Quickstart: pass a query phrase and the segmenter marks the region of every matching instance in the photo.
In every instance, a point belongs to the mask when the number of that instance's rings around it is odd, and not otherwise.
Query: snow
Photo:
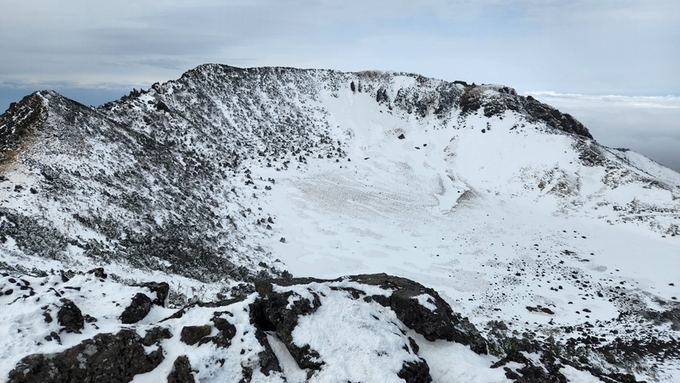
[[[205,110],[205,119],[167,123],[177,116],[158,118],[174,130],[165,139],[176,141],[170,162],[183,170],[193,166],[180,150],[195,151],[205,162],[226,160],[236,148],[244,159],[240,170],[223,170],[219,179],[208,181],[211,192],[195,191],[191,198],[212,198],[209,210],[215,215],[213,224],[234,231],[227,241],[216,242],[235,265],[255,270],[263,259],[297,276],[335,279],[351,274],[383,272],[409,278],[437,291],[452,307],[481,329],[491,320],[502,320],[513,331],[532,330],[560,341],[581,336],[562,329],[589,323],[602,324],[601,338],[614,339],[608,330],[624,328],[613,322],[623,312],[651,308],[660,310],[680,296],[680,237],[671,233],[680,223],[680,175],[638,154],[595,146],[605,165],[587,166],[579,158],[590,142],[554,130],[510,111],[487,119],[482,113],[440,119],[430,112],[424,117],[376,102],[374,92],[352,92],[347,84],[319,92],[320,85],[296,86],[281,81],[271,91],[264,82],[245,94],[233,87]],[[130,234],[184,219],[189,213],[172,210],[160,194],[171,192],[184,199],[182,182],[161,187],[173,173],[143,172],[144,188],[119,182],[141,165],[123,143],[86,137],[72,148],[66,138],[69,126],[57,116],[49,116],[55,135],[31,150],[26,157],[81,173],[88,182],[101,175],[108,180],[89,190],[77,184],[64,199],[44,197],[40,172],[18,161],[0,190],[1,207],[50,223],[72,240],[57,258],[26,255],[11,234],[0,245],[0,262],[20,270],[87,270],[101,266],[102,260],[88,256],[86,244],[105,243],[108,251],[120,244],[101,232],[78,221],[73,212],[130,222]],[[33,352],[59,352],[99,333],[119,331],[119,316],[136,292],[151,293],[130,283],[148,281],[167,282],[179,301],[209,300],[237,285],[231,280],[208,282],[151,268],[140,268],[123,259],[114,259],[104,265],[111,278],[102,281],[87,273],[64,283],[56,273],[43,278],[23,276],[35,288],[36,296],[0,295],[0,336],[8,345],[0,351],[0,376],[6,376],[19,359]],[[273,285],[276,292],[294,291],[288,303],[320,296],[324,304],[311,315],[301,318],[294,333],[296,345],[314,348],[326,364],[312,379],[317,382],[356,381],[395,381],[396,377],[377,376],[376,365],[397,372],[404,362],[418,359],[399,334],[406,329],[390,310],[371,302],[349,300],[334,287],[359,289],[368,295],[389,296],[392,291],[342,280],[326,283],[311,283],[309,287]],[[177,336],[162,343],[166,360],[154,371],[134,377],[134,383],[154,382],[167,376],[176,357],[187,354],[193,366],[201,366],[197,382],[238,381],[244,363],[253,363],[261,350],[246,310],[254,295],[229,309],[239,345],[224,349],[186,346]],[[431,342],[408,330],[421,348],[417,355],[428,362],[434,382],[507,382],[502,369],[490,369],[496,358],[477,355],[463,345],[443,341]],[[316,158],[319,148],[303,163],[281,164],[290,157],[262,158],[240,147],[252,141],[252,151],[271,149],[263,136],[280,134],[286,145],[300,146],[294,134],[287,136],[271,127],[277,120],[296,113],[306,116],[285,127],[293,131],[299,124],[318,132],[326,130],[348,157]],[[168,84],[164,94],[147,93],[128,106],[132,117],[115,122],[145,136],[156,134],[143,120],[158,98],[189,116],[188,104],[179,102],[184,85]],[[62,296],[99,319],[78,334],[61,333],[61,344],[44,338],[60,328],[55,319],[46,325],[40,306],[55,308]],[[298,367],[274,333],[266,336],[284,370],[267,378],[256,368],[252,382],[305,381],[308,373]],[[420,87],[415,75],[393,75],[387,84],[372,84],[357,74],[342,79],[366,86],[384,86],[393,101],[398,91]],[[215,310],[195,307],[180,319],[162,322],[177,335],[183,326],[207,324]],[[141,220],[134,210],[109,203],[110,199],[141,195],[152,213]],[[175,310],[155,306],[136,328],[141,335]],[[565,365],[561,372],[574,382],[599,381],[590,374]],[[429,293],[413,297],[422,307],[437,310]],[[214,143],[215,133],[238,138],[231,147]],[[252,222],[268,216],[277,221],[270,231]],[[676,365],[666,365],[667,382],[679,382]],[[157,257],[156,264],[167,271],[180,262]],[[102,131],[117,131],[114,122],[101,122]],[[8,290],[10,276],[1,276],[0,292]],[[214,227],[199,234],[208,238],[220,234]],[[663,335],[677,337],[677,332],[663,326]],[[33,186],[40,189],[37,196],[26,191]],[[373,316],[391,318],[378,324]],[[24,192],[15,192],[13,185],[23,185]]]
[[[428,294],[422,294],[412,298],[417,300],[420,305],[432,311],[436,311],[436,305],[434,305],[434,298]]]
[[[515,329],[532,328],[547,335],[574,336],[550,330],[561,326],[578,325],[586,321],[611,321],[627,308],[612,301],[608,290],[621,287],[636,297],[652,296],[667,300],[679,295],[676,269],[680,271],[680,240],[676,237],[664,237],[645,224],[639,226],[611,208],[612,204],[624,205],[636,198],[658,206],[678,206],[669,190],[645,188],[643,184],[628,181],[619,186],[603,187],[604,170],[581,166],[571,137],[519,126],[523,123],[510,113],[491,119],[492,130],[488,130],[485,116],[470,116],[463,127],[434,129],[434,122],[390,114],[385,107],[380,114],[364,94],[341,93],[339,97],[326,99],[330,122],[351,133],[349,142],[351,163],[313,163],[302,172],[291,171],[278,177],[277,186],[266,199],[268,208],[285,224],[280,226],[268,245],[294,275],[333,278],[348,274],[386,272],[415,280],[438,291],[452,306],[479,326],[492,319],[501,319]],[[526,306],[549,308],[554,314],[527,311]],[[561,184],[567,186],[562,195],[549,192]],[[670,213],[667,222],[678,222],[678,213]],[[646,215],[663,222],[663,214],[651,213]],[[259,168],[256,174],[266,177],[273,173]],[[669,180],[676,173],[664,171]],[[570,277],[575,270],[579,278]],[[405,139],[396,138],[403,132]]]
[[[433,383],[444,383],[457,381],[475,383],[492,383],[511,382],[505,376],[505,371],[502,369],[491,369],[490,366],[497,360],[489,356],[481,356],[471,351],[468,347],[452,342],[440,340],[433,342],[426,341],[422,336],[411,331],[408,335],[414,338],[420,347],[419,355],[428,362],[430,369],[430,373],[433,379]]]
[[[301,347],[308,345],[320,354],[320,361],[326,363],[316,375],[314,381],[323,382],[355,381],[400,382],[396,375],[400,370],[404,361],[409,362],[419,359],[410,350],[409,346],[401,335],[404,326],[399,322],[394,313],[375,302],[368,303],[361,300],[343,299],[348,293],[329,289],[324,292],[321,306],[311,315],[301,317],[292,334],[296,344]],[[394,375],[384,375],[385,370],[393,371]],[[352,336],[338,336],[345,333]]]
[[[591,374],[585,371],[578,370],[575,368],[567,365],[563,367],[560,371],[568,380],[569,382],[588,383],[601,383],[602,381]]]

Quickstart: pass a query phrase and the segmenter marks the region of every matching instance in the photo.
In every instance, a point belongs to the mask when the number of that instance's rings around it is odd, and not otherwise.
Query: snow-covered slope
[[[185,73],[182,77],[97,108],[88,108],[50,92],[38,92],[13,105],[0,119],[2,157],[0,265],[6,280],[2,292],[21,279],[49,284],[61,270],[86,271],[103,266],[112,277],[98,284],[80,274],[90,291],[120,294],[117,302],[133,299],[133,283],[153,281],[169,283],[169,307],[241,296],[249,304],[263,298],[252,282],[269,276],[335,278],[347,275],[385,273],[407,278],[434,289],[453,310],[467,318],[487,338],[492,356],[465,355],[454,342],[413,337],[434,381],[520,381],[530,360],[573,381],[603,380],[624,381],[610,373],[637,374],[638,378],[677,382],[680,278],[680,175],[632,152],[601,147],[574,118],[506,87],[445,82],[407,73],[377,72],[343,73],[334,71],[281,68],[242,69],[209,64]],[[0,371],[5,376],[26,354],[62,351],[95,334],[112,333],[123,326],[111,308],[101,309],[106,323],[58,346],[24,335],[40,327],[21,319],[41,307],[14,287],[2,302],[8,307],[1,315],[10,340]],[[308,379],[320,381],[367,381],[382,373],[370,369],[371,358],[364,358],[359,374],[340,377],[336,357],[358,346],[333,348],[315,335],[333,318],[348,314],[316,311],[309,331],[291,335],[302,345],[314,343],[325,366],[298,370],[283,361],[292,343],[251,340],[259,345],[270,344],[284,371],[262,379]],[[221,358],[189,347],[186,353],[199,381],[233,375],[233,369],[202,369],[196,366]],[[351,303],[342,303],[353,316],[369,311],[380,317],[391,313]],[[539,348],[562,358],[560,369],[535,355]],[[138,376],[135,381],[166,379],[168,368]],[[206,324],[215,310],[193,308],[201,324]],[[170,361],[181,354],[168,351],[175,339],[158,341]],[[99,311],[96,301],[70,299],[82,308]],[[142,322],[156,327],[164,315],[152,312]],[[261,359],[232,359],[233,364],[264,363]],[[245,303],[221,304],[234,314]],[[392,360],[400,366],[410,358],[405,354]],[[400,322],[394,325],[405,333],[414,329]],[[181,318],[167,328],[187,325]]]

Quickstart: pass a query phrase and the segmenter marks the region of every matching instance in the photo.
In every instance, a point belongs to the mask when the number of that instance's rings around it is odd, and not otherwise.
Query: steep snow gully
[[[1,380],[11,382],[630,382],[640,381],[680,382],[680,175],[632,151],[602,147],[575,118],[504,86],[447,82],[408,73],[367,71],[354,73],[286,68],[240,68],[206,63],[177,78],[95,108],[84,106],[50,91],[37,92],[10,106],[0,118],[0,292]]]

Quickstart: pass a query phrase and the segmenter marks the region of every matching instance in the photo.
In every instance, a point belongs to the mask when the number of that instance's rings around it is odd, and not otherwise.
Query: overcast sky
[[[85,104],[97,105],[123,96],[131,89],[178,78],[183,72],[202,63],[215,62],[239,66],[285,66],[338,69],[348,71],[372,69],[407,71],[447,80],[506,84],[521,93],[542,91],[535,97],[559,107],[565,105],[570,113],[587,125],[600,143],[611,146],[628,146],[680,171],[680,107],[679,97],[680,91],[680,0],[428,0],[414,1],[392,0],[248,0],[140,1],[122,0],[103,2],[88,0],[0,0],[0,113],[12,102],[37,89],[54,89]],[[615,99],[603,97],[609,95],[626,96]]]

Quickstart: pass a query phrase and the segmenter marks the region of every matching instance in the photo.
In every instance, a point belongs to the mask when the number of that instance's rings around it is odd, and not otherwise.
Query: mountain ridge
[[[167,149],[174,145],[173,141],[165,142],[162,134],[167,134],[168,127],[172,128],[174,122],[180,127],[190,125],[192,130],[190,139],[206,140],[205,145],[215,145],[207,141],[214,137],[219,137],[220,133],[213,128],[211,132],[200,131],[199,126],[235,126],[233,121],[221,120],[219,111],[211,114],[213,121],[183,119],[182,106],[191,102],[175,102],[164,95],[163,90],[174,91],[175,87],[205,91],[210,88],[209,84],[218,76],[220,86],[225,86],[225,78],[235,78],[234,83],[223,88],[211,89],[217,93],[227,93],[238,86],[239,77],[243,72],[255,77],[256,87],[274,83],[275,74],[294,77],[303,74],[302,85],[297,86],[301,94],[313,94],[316,89],[313,85],[315,78],[324,78],[340,76],[327,85],[333,91],[340,89],[341,84],[346,86],[346,80],[350,77],[356,78],[358,91],[376,92],[376,98],[383,97],[380,102],[393,103],[395,108],[404,108],[409,115],[414,112],[422,117],[424,113],[435,113],[444,116],[454,105],[451,100],[452,94],[463,98],[465,86],[461,89],[460,84],[450,83],[439,80],[430,80],[418,75],[398,73],[362,72],[351,74],[334,71],[304,70],[276,67],[243,69],[213,64],[205,64],[187,72],[178,80],[152,86],[149,91],[135,93],[116,102],[108,103],[98,108],[93,109],[67,99],[53,92],[36,92],[23,102],[16,105],[0,118],[0,130],[8,125],[8,119],[22,118],[25,105],[35,106],[39,99],[44,100],[41,108],[29,109],[28,125],[19,124],[19,130],[3,137],[7,137],[6,148],[16,148],[24,131],[34,123],[38,127],[50,117],[49,106],[44,106],[45,100],[49,100],[48,104],[57,104],[59,108],[71,110],[70,114],[62,117],[55,113],[61,120],[52,126],[66,128],[80,124],[80,119],[86,119],[83,125],[87,125],[87,119],[104,118],[105,124],[111,127],[101,134],[117,136],[113,140],[140,140],[142,145],[155,145],[154,149],[163,152],[158,155],[171,156]],[[384,84],[386,80],[395,76],[405,76],[421,83],[429,81],[434,83],[435,91],[443,92],[442,100],[436,106],[432,105],[432,90],[425,95],[398,90],[388,95]],[[127,104],[128,109],[146,108],[146,112],[152,112],[155,121],[148,123],[150,117],[141,120],[125,117],[121,118],[116,112]],[[278,121],[278,133],[269,127],[248,136],[246,140],[226,144],[251,145],[255,141],[262,141],[262,136],[281,135],[282,122]],[[303,140],[315,130],[305,130],[305,125],[316,128],[313,124],[298,115],[298,130],[293,137],[298,140],[296,152],[300,152],[299,146],[310,145]],[[478,96],[473,96],[474,101],[463,105],[464,113],[472,113],[481,106]],[[65,138],[78,136],[72,129],[61,132],[51,132]],[[312,145],[328,145],[330,137],[320,137],[311,138],[317,142]],[[233,148],[226,147],[231,150],[231,165],[237,168],[239,159]],[[376,79],[382,76],[383,80],[378,84],[361,84],[362,79]],[[214,93],[209,96],[204,95],[204,100],[220,100]],[[208,162],[199,160],[194,166],[210,166]],[[160,99],[152,101],[149,97],[150,92]],[[331,145],[326,156],[330,155],[336,148]],[[219,174],[215,168],[203,173]],[[82,145],[82,141],[68,143],[73,146]],[[219,109],[220,105],[216,103],[209,108]],[[259,116],[248,116],[258,122]],[[147,103],[139,106],[141,98]],[[295,92],[287,89],[289,95]],[[495,109],[493,114],[497,114],[499,110]],[[163,132],[158,136],[155,132]]]
[[[585,364],[594,368],[651,376],[649,371],[673,367],[674,330],[658,325],[642,328],[635,321],[670,315],[677,310],[674,270],[680,232],[680,176],[636,154],[602,147],[576,119],[504,86],[448,82],[400,72],[345,72],[274,67],[245,69],[207,63],[171,80],[92,109],[47,90],[31,94],[0,116],[2,171],[0,217],[0,260],[4,281],[30,276],[31,283],[70,275],[96,291],[119,284],[127,286],[150,280],[168,284],[170,305],[196,312],[199,302],[235,298],[253,301],[265,298],[254,283],[272,277],[314,277],[332,280],[345,275],[387,272],[433,288],[451,308],[485,331],[500,356],[510,358],[497,366],[532,363],[509,351],[513,331],[528,331],[540,341],[522,352],[543,348],[551,340],[600,357],[607,347],[658,344],[670,357],[657,362],[647,352],[630,362],[593,360]],[[101,284],[84,272],[104,266],[112,278]],[[312,292],[323,288],[313,284],[294,290],[317,308]],[[307,354],[288,344],[293,351],[320,374],[312,353]],[[112,315],[100,317],[100,325],[113,332],[120,327]],[[148,325],[157,324],[168,311],[152,307]],[[177,317],[171,331],[193,324]],[[85,338],[74,335],[61,336],[73,346]],[[71,296],[82,307],[96,307],[95,303]],[[434,376],[443,381],[446,374],[430,363]],[[130,297],[119,297],[118,303],[127,307]],[[545,353],[542,363],[556,368]],[[149,291],[136,287],[135,294],[149,295]],[[201,362],[189,353],[191,367]],[[638,254],[644,253],[652,262],[640,261]],[[426,298],[417,298],[423,307],[429,307]],[[515,372],[505,376],[519,382]]]

